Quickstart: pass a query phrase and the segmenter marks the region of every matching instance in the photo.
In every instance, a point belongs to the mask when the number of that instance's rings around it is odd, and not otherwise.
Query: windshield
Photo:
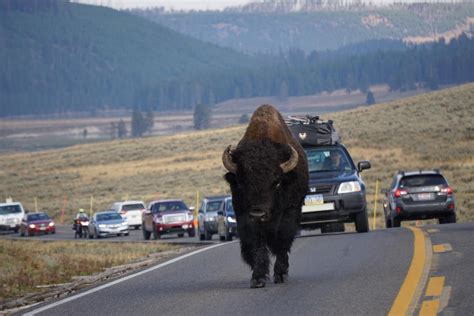
[[[349,171],[354,170],[347,156],[344,151],[337,147],[333,148],[325,148],[306,148],[305,150],[307,155],[309,172],[317,172],[340,171],[344,170]]]
[[[221,210],[222,208],[223,201],[211,201],[207,203],[206,208],[206,212],[212,212]]]
[[[98,214],[97,217],[97,221],[104,221],[117,220],[121,220],[122,218],[120,214],[116,213],[108,213],[104,214]]]
[[[19,205],[15,204],[17,205],[12,205],[0,206],[0,215],[5,215],[12,214],[21,213],[21,209]]]
[[[160,212],[176,211],[181,210],[188,210],[187,206],[181,201],[168,201],[170,202],[165,202],[155,203],[152,208],[153,213]]]
[[[140,210],[145,209],[145,206],[143,204],[139,203],[137,204],[131,204],[123,205],[122,207],[122,211]]]
[[[28,220],[30,221],[47,220],[49,219],[49,216],[47,214],[43,213],[38,213],[40,214],[29,214],[27,217]]]
[[[400,184],[400,188],[409,187],[429,186],[446,185],[447,185],[446,180],[440,175],[417,175],[415,176],[410,176],[402,178]]]

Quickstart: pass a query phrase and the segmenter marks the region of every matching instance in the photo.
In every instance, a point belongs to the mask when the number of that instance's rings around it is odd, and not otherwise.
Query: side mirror
[[[151,210],[147,209],[144,211],[144,215],[145,213],[146,215],[151,214]]]
[[[192,212],[194,212],[195,208],[196,207],[192,206],[188,208],[190,209],[189,210]]]
[[[371,165],[369,161],[361,161],[359,162],[358,163],[358,171],[361,172],[364,170],[372,168],[371,167]]]

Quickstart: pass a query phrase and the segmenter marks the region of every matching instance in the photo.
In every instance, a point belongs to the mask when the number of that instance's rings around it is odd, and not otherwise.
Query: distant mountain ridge
[[[292,48],[299,48],[309,52],[315,50],[320,51],[336,49],[350,44],[379,39],[402,40],[409,42],[425,42],[430,39],[435,41],[441,35],[447,36],[451,35],[458,36],[461,32],[455,30],[473,31],[474,15],[474,3],[455,2],[451,3],[425,3],[382,6],[370,6],[361,1],[333,1],[323,0],[317,1],[301,0],[279,1],[272,0],[252,3],[239,7],[230,8],[222,12],[213,11],[195,12],[166,12],[161,9],[149,10],[133,10],[132,12],[180,32],[208,42],[250,53],[272,53],[285,52]]]

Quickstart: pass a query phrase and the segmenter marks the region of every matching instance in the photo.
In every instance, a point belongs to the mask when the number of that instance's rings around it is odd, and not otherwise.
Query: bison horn
[[[292,152],[291,157],[285,162],[281,164],[280,163],[281,170],[282,168],[283,173],[287,173],[293,170],[296,166],[297,165],[299,156],[297,152],[293,147],[294,146],[289,145]]]
[[[225,150],[223,153],[222,157],[222,161],[225,168],[230,172],[235,174],[237,169],[237,165],[233,162],[230,153],[230,151],[233,149],[231,145],[229,145]]]

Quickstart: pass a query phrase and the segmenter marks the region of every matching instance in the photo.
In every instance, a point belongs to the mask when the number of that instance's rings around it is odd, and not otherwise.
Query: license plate
[[[40,227],[40,230],[46,230],[46,227]]]
[[[324,202],[323,196],[322,194],[318,194],[316,195],[312,195],[306,196],[305,201],[305,205],[309,206],[314,205],[322,205]]]
[[[433,195],[430,193],[418,193],[417,195],[417,199],[420,201],[432,200],[433,199]]]

